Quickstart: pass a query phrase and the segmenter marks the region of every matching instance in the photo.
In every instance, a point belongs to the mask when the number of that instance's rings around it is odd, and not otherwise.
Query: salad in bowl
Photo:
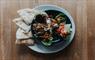
[[[44,12],[46,12],[48,16],[42,15],[41,14],[37,15],[33,21],[32,21],[31,25],[31,29],[33,36],[33,38],[38,40],[45,46],[51,46],[53,44],[63,40],[67,40],[66,39],[70,34],[72,31],[72,27],[70,21],[68,21],[68,17],[63,13],[55,10],[47,10]]]

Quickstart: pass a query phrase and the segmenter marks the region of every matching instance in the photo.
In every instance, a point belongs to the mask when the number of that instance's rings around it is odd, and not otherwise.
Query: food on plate
[[[25,44],[26,43],[27,45],[31,43],[34,44],[34,40],[32,39],[32,34],[30,30],[31,29],[31,25],[30,25],[32,22],[35,19],[36,15],[39,15],[40,14],[44,17],[44,16],[47,16],[47,14],[44,12],[39,10],[29,9],[28,7],[27,9],[22,9],[17,11],[18,14],[19,14],[20,17],[19,18],[16,18],[13,21],[18,26],[18,29],[16,33],[16,38],[17,40],[16,40],[16,44]],[[39,28],[38,26],[37,28]],[[29,43],[29,42],[31,42]],[[40,25],[40,24],[39,24]]]
[[[32,36],[31,32],[25,33],[24,30],[23,31],[20,27],[17,31],[16,36],[16,40],[17,38],[16,43],[16,44],[21,45],[34,45],[34,40],[30,39],[32,38]]]
[[[60,12],[57,14],[56,15],[53,11],[55,10],[52,10],[52,14],[51,11],[47,11],[45,12],[49,15],[48,16],[44,16],[40,14],[38,15],[36,15],[35,19],[32,21],[31,26],[32,33],[34,37],[38,40],[42,42],[42,44],[44,44],[46,46],[50,46],[55,42],[62,41],[60,40],[65,40],[68,35],[70,35],[71,31],[72,27],[71,29],[71,24],[69,23],[68,25],[68,21],[66,20],[68,20],[66,15],[65,14]]]
[[[16,39],[25,39],[33,37],[32,36],[31,32],[25,33],[23,32],[25,31],[20,28],[19,27],[16,33]]]
[[[29,26],[26,24],[25,23],[22,18],[16,18],[13,20],[14,24],[15,22],[17,26],[22,29],[26,32],[30,32],[29,31],[31,28],[31,26]]]
[[[29,24],[28,25],[32,23],[33,19],[35,19],[35,16],[39,14],[44,15],[48,16],[47,15],[45,12],[39,10],[29,9],[21,9],[23,10],[19,10],[17,11],[21,18],[23,18],[23,20],[27,23],[25,24]]]
[[[22,9],[18,11],[18,13],[20,17],[21,18],[17,18],[13,20],[19,28],[16,33],[17,34],[17,38],[16,36],[17,40],[16,43],[18,44],[22,44],[31,45],[31,44],[33,45],[36,40],[41,42],[42,44],[46,46],[50,46],[54,44],[55,42],[55,44],[59,42],[60,41],[66,40],[67,37],[71,34],[72,30],[72,25],[68,18],[64,13],[54,10],[49,10],[43,11],[31,9],[27,8],[29,9]]]
[[[18,45],[29,45],[27,46],[31,45],[34,45],[34,40],[30,39],[19,39],[21,40],[16,40],[15,44],[16,43]]]
[[[62,13],[59,13],[55,18],[58,22],[59,23],[64,22],[65,24],[66,20],[66,16]]]

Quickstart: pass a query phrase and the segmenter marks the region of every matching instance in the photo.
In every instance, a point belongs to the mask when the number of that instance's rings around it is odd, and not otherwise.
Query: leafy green
[[[41,41],[43,45],[44,44],[46,46],[50,46],[52,44],[52,40],[47,41],[49,42],[43,41]]]

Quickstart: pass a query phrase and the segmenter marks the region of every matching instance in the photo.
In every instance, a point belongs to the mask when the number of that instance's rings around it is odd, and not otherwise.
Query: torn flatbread
[[[17,40],[22,39],[27,39],[32,37],[32,33],[31,32],[25,33],[24,32],[21,28],[18,28],[17,32],[16,33],[16,39],[19,39]]]
[[[48,16],[46,12],[39,10],[35,9],[37,10],[33,9],[28,8],[24,9],[21,9],[17,11],[17,13],[26,12],[30,14],[37,14],[35,15],[39,14],[43,14]]]
[[[22,40],[16,40],[15,44],[16,43],[18,45],[34,45],[34,40],[30,39],[24,40],[26,39]]]
[[[32,27],[24,23],[24,21],[20,18],[16,18],[12,21],[15,23],[17,23],[15,24],[26,32],[29,32],[31,28]]]
[[[20,17],[25,21],[27,25],[31,24],[33,19],[34,19],[34,15],[33,14],[31,15],[25,11],[20,11],[22,12],[19,12]]]
[[[48,16],[47,13],[44,12],[39,10],[29,9],[22,9],[17,11],[20,16],[26,23],[27,25],[28,23],[28,25],[32,23],[33,19],[35,19],[35,16],[39,14],[43,14],[47,16]]]

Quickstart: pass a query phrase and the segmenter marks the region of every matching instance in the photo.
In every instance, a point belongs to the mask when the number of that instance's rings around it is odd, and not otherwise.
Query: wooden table
[[[0,60],[95,60],[95,29],[94,25],[95,21],[95,0],[0,0]],[[32,51],[28,48],[24,46],[19,46],[15,45],[16,35],[15,36],[16,30],[16,26],[12,21],[14,18],[18,16],[17,14],[17,10],[24,8],[32,8],[36,6],[40,5],[42,4],[52,4],[57,5],[68,10],[74,19],[74,20],[76,27],[76,32],[75,37],[72,43],[73,44],[71,44],[66,48],[62,51],[58,53],[54,54],[47,55],[41,54],[35,53],[37,52]]]

